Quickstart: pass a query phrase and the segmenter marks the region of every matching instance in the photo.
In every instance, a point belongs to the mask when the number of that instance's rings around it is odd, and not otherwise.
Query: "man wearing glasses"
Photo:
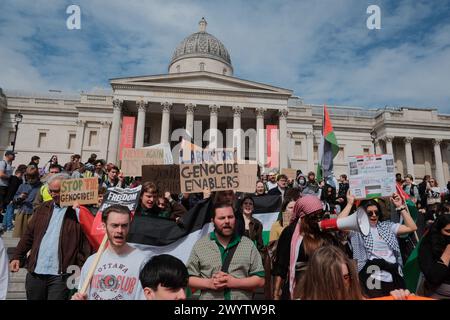
[[[78,221],[73,207],[60,207],[60,193],[61,181],[69,178],[68,174],[55,174],[48,180],[49,192],[52,199],[45,202],[34,210],[33,216],[14,253],[10,266],[11,272],[17,272],[27,259],[27,272],[25,287],[28,300],[66,300],[69,296],[69,291],[66,281],[68,276],[67,267],[76,265],[81,267],[92,251]],[[28,250],[30,253],[27,258]]]

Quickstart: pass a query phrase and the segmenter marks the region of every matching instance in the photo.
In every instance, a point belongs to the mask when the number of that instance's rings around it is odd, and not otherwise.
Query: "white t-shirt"
[[[370,252],[369,260],[378,259],[383,259],[388,262],[394,264],[396,263],[396,259],[394,253],[389,246],[382,238],[379,234],[377,228],[370,226],[370,232],[372,236],[373,240],[373,250],[374,251]],[[370,276],[378,281],[389,282],[393,281],[392,275],[385,271],[376,271]],[[391,229],[394,234],[397,234],[398,229],[401,224],[395,223],[397,224],[392,224]]]
[[[270,190],[274,188],[278,187],[278,186],[277,182],[273,182],[269,181],[268,180],[267,185],[268,190]]]
[[[139,273],[147,261],[147,256],[140,249],[135,249],[131,252],[125,255],[118,255],[109,248],[102,255],[92,278],[88,292],[88,300],[145,300],[143,289],[139,280]],[[81,271],[79,288],[80,290],[92,264],[95,258],[95,254],[88,258]]]

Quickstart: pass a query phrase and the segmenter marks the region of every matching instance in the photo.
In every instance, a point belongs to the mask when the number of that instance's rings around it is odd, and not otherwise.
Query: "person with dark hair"
[[[436,220],[432,226],[429,233],[424,236],[420,245],[418,259],[420,268],[425,277],[425,290],[428,296],[437,299],[450,299],[450,214],[446,213],[440,215]]]
[[[115,187],[125,188],[125,183],[123,175],[121,175],[120,170],[116,165],[112,165],[107,172],[107,177],[103,184],[106,188]]]
[[[12,178],[14,170],[13,172],[12,162],[14,161],[16,153],[10,150],[7,150],[4,155],[4,159],[0,161],[0,211],[4,209],[5,203],[6,205],[5,200],[8,190],[9,182],[10,178],[11,176]]]
[[[60,190],[62,181],[69,178],[67,174],[58,174],[51,177],[48,183],[50,192],[53,200],[45,202],[35,210],[26,230],[15,249],[10,265],[11,272],[16,272],[26,263],[28,271],[26,278],[25,285],[28,300],[66,300],[70,293],[66,282],[69,275],[69,267],[77,266],[81,267],[91,252],[91,248],[77,220],[75,210],[71,207],[60,207]]]
[[[293,210],[297,199],[291,198],[286,197],[283,202],[282,204],[280,213],[278,217],[277,221],[275,221],[271,227],[270,234],[269,242],[275,241],[278,240],[281,234],[285,227],[289,225],[291,218],[293,214]]]
[[[260,180],[259,179],[256,183],[255,196],[264,196],[266,193],[264,182]]]
[[[47,182],[41,185],[39,192],[36,195],[35,199],[33,201],[33,209],[35,209],[39,206],[44,202],[53,200],[51,194],[50,196],[48,184]],[[44,182],[49,180],[52,176],[56,174],[61,173],[61,168],[59,165],[55,164],[51,164],[49,168],[49,172],[48,173],[43,179],[45,179]]]
[[[38,166],[40,161],[40,157],[35,155],[36,156],[32,156],[30,163],[27,165],[32,166],[34,166],[37,170],[38,168]]]
[[[317,196],[319,195],[320,187],[316,179],[315,173],[312,171],[311,171],[308,173],[306,185],[302,192],[302,195],[313,195]]]
[[[7,205],[5,214],[3,222],[3,228],[5,231],[9,231],[13,229],[14,225],[13,224],[13,218],[14,214],[15,206],[12,200],[18,189],[24,182],[24,175],[28,166],[22,164],[18,166],[15,172],[15,175],[10,178],[8,190],[5,199],[5,204]]]
[[[52,165],[56,165],[59,166],[58,159],[57,155],[52,155],[50,159],[45,165],[43,170],[44,172],[44,174],[48,174]]]
[[[277,179],[277,187],[270,189],[268,192],[269,195],[281,195],[283,199],[286,190],[287,188],[287,183],[288,179],[286,175],[284,174],[280,174]]]
[[[112,205],[102,212],[102,222],[109,244],[101,256],[94,273],[91,279],[87,279],[88,273],[95,258],[95,254],[90,256],[82,267],[79,283],[79,289],[83,286],[85,281],[88,280],[90,285],[87,293],[76,293],[71,300],[145,300],[144,292],[139,280],[139,275],[148,257],[140,250],[129,245],[126,241],[129,230],[131,217],[131,212],[126,206],[118,205]]]
[[[346,196],[347,192],[349,189],[349,182],[346,174],[341,174],[343,175],[340,175],[338,187],[338,192],[336,201],[339,207],[339,212],[344,209],[347,203],[346,200]]]
[[[336,189],[332,186],[328,184],[325,184],[322,191],[321,195],[321,199],[324,205],[324,212],[326,216],[334,218],[336,213]]]
[[[425,211],[427,206],[427,193],[426,195],[427,187],[428,183],[431,177],[430,175],[425,175],[423,178],[421,183],[419,183],[418,187],[420,199],[421,208]]]
[[[154,256],[145,264],[140,273],[139,278],[147,300],[185,300],[186,298],[185,290],[188,283],[189,275],[186,267],[182,261],[175,257],[167,254],[163,254],[161,255]]]
[[[200,239],[194,246],[187,264],[189,275],[189,286],[193,288],[201,290],[200,300],[219,300],[252,299],[252,293],[256,288],[264,286],[264,270],[261,257],[254,243],[246,237],[241,237],[235,232],[236,220],[233,209],[230,203],[215,203],[212,212],[212,221],[214,225],[214,231]]]
[[[260,221],[253,217],[254,205],[254,199],[250,196],[245,196],[241,201],[241,211],[243,215],[245,225],[245,229],[244,234],[246,236],[254,242],[260,252],[262,253],[264,246],[262,234],[263,230],[263,226]]]
[[[388,221],[381,221],[382,213],[380,206],[377,201],[373,200],[364,201],[358,210],[362,210],[368,215],[370,224],[370,233],[366,236],[359,232],[349,231],[349,236],[353,250],[353,258],[357,260],[360,279],[366,294],[370,297],[377,297],[389,295],[389,292],[395,289],[405,288],[405,284],[402,271],[403,263],[398,238],[398,236],[408,234],[417,230],[416,225],[402,199],[397,193],[392,193],[391,202],[395,207],[396,212],[400,214],[404,221],[404,225]],[[351,210],[344,210],[340,213],[339,218],[346,218],[349,214]],[[354,197],[350,194],[347,198]]]

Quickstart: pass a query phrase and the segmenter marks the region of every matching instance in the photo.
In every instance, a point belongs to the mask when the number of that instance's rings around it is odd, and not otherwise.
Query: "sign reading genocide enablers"
[[[237,163],[228,163],[212,164],[205,163],[201,164],[192,164],[180,165],[180,175],[181,193],[193,193],[202,192],[206,189],[213,191],[233,190],[238,189],[240,185],[239,180],[239,167]]]
[[[80,205],[89,204],[96,204],[98,201],[98,177],[92,178],[73,179],[61,180],[61,189],[60,200],[61,206],[71,206],[76,200]]]

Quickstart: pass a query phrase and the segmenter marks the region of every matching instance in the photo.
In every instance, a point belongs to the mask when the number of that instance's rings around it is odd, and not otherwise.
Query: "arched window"
[[[202,62],[199,64],[200,70],[201,71],[205,71],[205,64],[206,63]]]

